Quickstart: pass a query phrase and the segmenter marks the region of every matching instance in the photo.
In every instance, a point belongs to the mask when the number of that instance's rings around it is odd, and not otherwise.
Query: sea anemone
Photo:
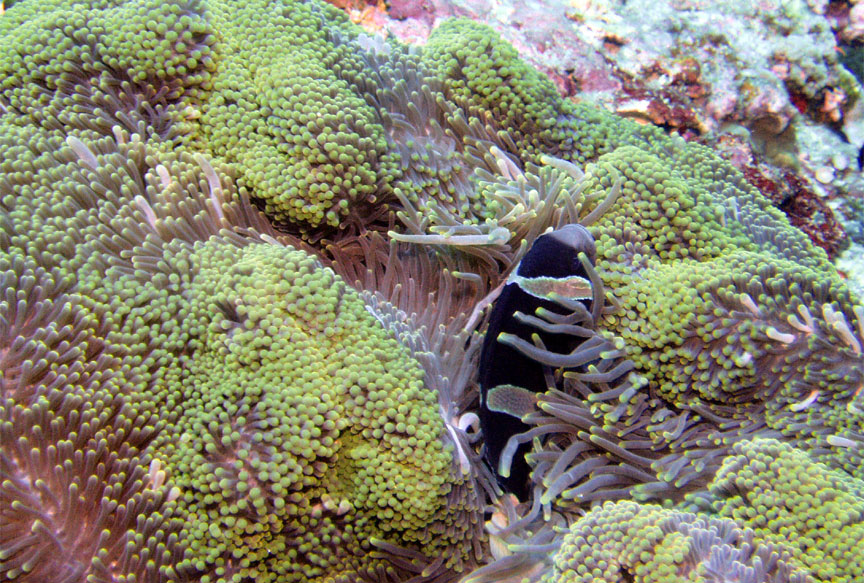
[[[124,578],[157,581],[175,576],[174,566],[182,553],[175,501],[181,492],[167,482],[160,460],[144,452],[162,426],[160,419],[135,409],[126,397],[134,381],[123,377],[122,360],[109,355],[97,334],[98,321],[87,316],[67,292],[71,281],[58,278],[21,256],[0,256],[0,286],[3,290],[0,326],[0,361],[3,373],[0,377],[0,517],[0,571],[6,580],[36,580],[69,583]]]

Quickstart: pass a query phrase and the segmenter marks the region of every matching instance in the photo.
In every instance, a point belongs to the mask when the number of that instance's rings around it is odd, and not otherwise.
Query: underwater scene
[[[19,0],[0,4],[0,582],[42,583],[863,583],[864,573],[864,0]]]

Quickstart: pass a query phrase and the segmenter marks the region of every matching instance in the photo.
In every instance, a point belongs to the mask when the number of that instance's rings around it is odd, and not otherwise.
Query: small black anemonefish
[[[519,394],[545,392],[547,388],[545,367],[499,339],[504,335],[514,335],[532,344],[532,335],[537,334],[548,351],[568,354],[583,342],[584,338],[541,330],[517,317],[517,313],[533,316],[539,308],[562,314],[564,308],[550,299],[553,293],[579,301],[590,311],[592,300],[592,290],[589,277],[579,257],[581,251],[593,265],[597,259],[593,236],[582,225],[569,225],[538,237],[508,279],[493,307],[480,356],[479,381],[481,389],[480,420],[485,448],[485,456],[502,486],[522,499],[527,498],[529,467],[524,458],[528,446],[521,446],[513,457],[508,477],[499,473],[499,464],[504,448],[511,436],[524,432],[529,427],[505,407],[490,402],[490,393],[500,395],[495,401],[520,400]],[[518,388],[508,393],[494,391],[496,387]]]

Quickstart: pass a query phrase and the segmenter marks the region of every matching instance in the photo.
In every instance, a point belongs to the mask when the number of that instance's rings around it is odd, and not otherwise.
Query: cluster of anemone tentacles
[[[564,100],[489,29],[463,20],[443,23],[422,50],[364,35],[328,4],[309,2],[52,0],[18,2],[0,22],[0,575],[13,581],[429,581],[521,579],[563,582],[652,580],[851,581],[862,576],[864,417],[864,311],[819,250],[796,231],[733,169],[708,150]],[[597,262],[589,270],[593,306],[556,296],[561,313],[514,314],[539,331],[580,337],[573,354],[557,354],[535,339],[499,338],[545,367],[548,390],[532,395],[517,412],[529,429],[511,438],[502,468],[485,468],[476,420],[479,346],[495,293],[541,233],[575,222],[587,226],[596,240]],[[531,495],[521,502],[502,494],[494,482],[523,442],[530,445]]]

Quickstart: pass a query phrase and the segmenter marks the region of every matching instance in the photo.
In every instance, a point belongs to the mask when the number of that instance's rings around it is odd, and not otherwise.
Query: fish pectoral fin
[[[537,394],[532,391],[512,385],[505,384],[494,387],[488,391],[486,402],[487,408],[491,411],[508,414],[520,419],[536,410]]]

